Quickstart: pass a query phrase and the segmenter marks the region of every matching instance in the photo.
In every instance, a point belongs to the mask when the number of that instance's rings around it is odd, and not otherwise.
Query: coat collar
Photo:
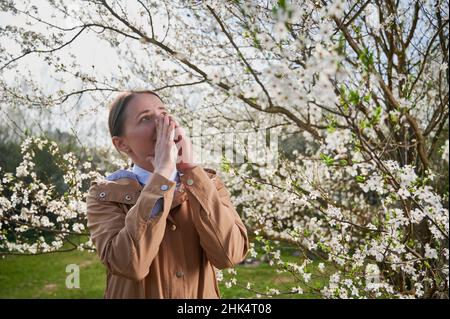
[[[139,197],[141,192],[145,185],[141,184],[137,175],[131,171],[121,169],[123,170],[118,170],[107,176],[105,180],[101,180],[96,182],[99,188],[99,194],[103,192],[105,196],[97,198],[100,200],[121,203],[130,205],[134,205]],[[178,183],[174,193],[171,208],[172,209],[178,206],[187,199],[187,195],[182,184]],[[168,218],[173,224],[175,222],[169,213]]]
[[[98,191],[97,198],[102,201],[108,201],[127,204],[134,205],[139,197],[143,187],[136,174],[129,170],[120,169],[107,176],[105,179],[98,180],[90,182],[98,185]],[[171,209],[175,208],[185,201],[187,200],[187,195],[181,182],[180,181],[175,190],[173,200],[171,205]],[[216,171],[209,168],[203,168],[212,181],[216,182]],[[173,219],[169,213],[168,219],[174,223]],[[101,192],[105,193],[103,197],[98,196]]]

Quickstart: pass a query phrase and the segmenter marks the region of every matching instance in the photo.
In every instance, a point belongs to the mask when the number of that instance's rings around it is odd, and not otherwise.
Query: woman
[[[234,266],[244,259],[248,250],[247,231],[231,202],[229,192],[214,170],[195,165],[192,161],[192,144],[179,124],[170,116],[158,95],[151,91],[133,91],[119,95],[111,105],[108,124],[113,144],[119,152],[125,152],[134,164],[131,170],[119,170],[102,180],[92,181],[87,197],[87,209],[88,227],[100,258],[107,269],[107,283],[104,298],[220,298],[215,270]]]

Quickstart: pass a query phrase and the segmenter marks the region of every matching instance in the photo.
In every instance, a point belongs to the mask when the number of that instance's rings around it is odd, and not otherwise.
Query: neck
[[[133,161],[135,165],[137,165],[142,168],[152,173],[154,172],[154,168],[152,164],[150,163],[145,163],[135,162]]]

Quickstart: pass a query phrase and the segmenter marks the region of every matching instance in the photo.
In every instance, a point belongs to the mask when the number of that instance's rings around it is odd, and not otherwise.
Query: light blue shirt
[[[134,164],[132,170],[133,173],[136,174],[138,179],[141,184],[145,185],[150,179],[150,178],[153,174],[152,172],[148,171],[141,167],[136,164]],[[179,181],[178,171],[175,169],[169,179],[178,183]]]
[[[153,174],[152,172],[148,171],[134,163],[132,170],[132,171],[136,176],[138,180],[142,185],[146,185],[148,181],[150,181],[151,177]],[[161,196],[161,198],[157,200],[151,212],[150,217],[152,217],[156,215],[162,210],[163,204],[163,199]],[[175,181],[179,186],[180,180],[179,172],[175,169],[169,179],[172,181]]]

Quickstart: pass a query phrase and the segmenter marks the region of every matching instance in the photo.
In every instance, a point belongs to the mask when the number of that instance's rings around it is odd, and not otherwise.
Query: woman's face
[[[153,166],[145,159],[149,156],[154,156],[155,145],[156,141],[156,129],[154,119],[162,114],[168,114],[164,105],[158,97],[152,94],[146,93],[140,93],[131,99],[125,109],[125,118],[123,136],[117,137],[113,136],[113,142],[119,150],[124,152],[139,166],[153,172]]]

